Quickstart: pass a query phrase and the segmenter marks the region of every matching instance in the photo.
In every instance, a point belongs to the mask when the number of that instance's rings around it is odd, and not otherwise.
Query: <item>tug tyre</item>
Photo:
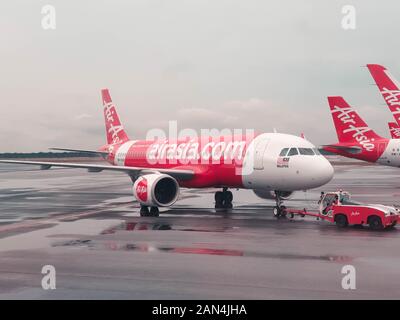
[[[375,230],[379,230],[383,229],[383,226],[381,218],[377,216],[371,216],[368,218],[368,222],[370,229]]]
[[[338,227],[343,228],[344,228],[348,226],[348,222],[347,217],[343,214],[337,214],[335,217],[335,222]]]

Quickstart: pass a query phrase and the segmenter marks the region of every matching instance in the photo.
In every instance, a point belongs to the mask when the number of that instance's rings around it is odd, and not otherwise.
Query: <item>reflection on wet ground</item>
[[[177,231],[198,232],[223,232],[233,228],[228,227],[208,226],[190,226],[192,227],[187,226],[172,224],[164,222],[152,222],[154,223],[146,222],[132,222],[126,221],[117,226],[111,228],[102,232],[102,234],[109,234],[114,233],[118,231],[129,231],[160,230],[173,230]]]
[[[171,247],[159,246],[159,247],[149,244],[118,243],[114,242],[96,243],[89,239],[82,240],[71,240],[59,243],[54,243],[52,247],[86,247],[92,249],[105,250],[103,249],[110,250],[135,251],[139,252],[152,253],[161,252],[187,254],[213,255],[224,256],[250,257],[265,258],[289,260],[293,259],[306,260],[319,260],[337,262],[348,262],[353,261],[351,257],[346,256],[326,255],[322,256],[304,255],[299,254],[265,253],[226,249],[220,249],[200,247]]]

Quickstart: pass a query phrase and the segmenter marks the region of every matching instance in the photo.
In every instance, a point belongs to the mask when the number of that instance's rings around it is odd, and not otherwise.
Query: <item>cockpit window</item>
[[[289,148],[286,148],[282,149],[282,150],[279,155],[279,156],[283,157],[286,156],[287,152],[288,152]]]
[[[297,148],[291,148],[288,154],[288,156],[291,156],[298,155],[298,151]]]
[[[299,148],[299,151],[300,155],[315,155],[314,151],[312,150],[314,149],[308,148]]]

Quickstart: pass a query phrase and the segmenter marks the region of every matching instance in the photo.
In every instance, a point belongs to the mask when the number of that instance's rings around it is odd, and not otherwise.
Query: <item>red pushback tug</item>
[[[342,191],[338,191],[334,192],[329,192],[321,195],[321,199],[319,201],[319,210],[315,211],[299,210],[282,206],[278,212],[280,211],[280,215],[291,215],[292,218],[297,214],[304,217],[305,215],[312,216],[335,223],[339,227],[345,227],[349,225],[363,225],[368,224],[371,229],[376,230],[392,227],[394,227],[400,219],[400,211],[397,207],[378,204],[363,204],[351,200],[350,193]]]

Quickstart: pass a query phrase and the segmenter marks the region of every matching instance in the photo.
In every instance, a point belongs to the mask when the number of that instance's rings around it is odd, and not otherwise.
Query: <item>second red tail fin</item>
[[[358,145],[367,150],[369,149],[373,149],[375,144],[375,140],[383,139],[373,131],[350,105],[340,96],[336,96],[334,97],[328,97],[331,113],[336,130],[339,142],[342,143],[346,143]]]

